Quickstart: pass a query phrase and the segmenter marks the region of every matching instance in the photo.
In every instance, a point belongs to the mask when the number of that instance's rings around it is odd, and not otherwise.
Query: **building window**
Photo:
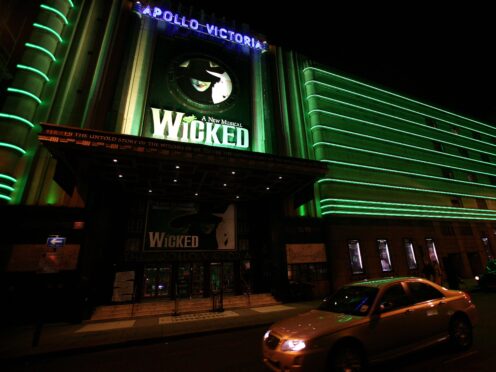
[[[448,168],[442,168],[442,173],[443,177],[451,179],[454,179],[454,174],[452,170]]]
[[[459,134],[459,128],[455,126],[452,126],[451,131],[452,129],[452,133],[457,134]]]
[[[481,160],[482,160],[486,162],[490,162],[490,159],[488,155],[484,153],[482,153],[480,154]]]
[[[462,199],[460,197],[454,196],[455,197],[451,197],[450,202],[451,200],[451,205],[454,207],[460,208],[464,208],[463,207]]]
[[[473,138],[479,140],[481,139],[481,136],[479,132],[477,132],[473,131],[472,134]]]
[[[414,250],[412,240],[408,238],[403,238],[403,243],[405,250],[407,261],[408,268],[411,270],[414,270],[418,268],[418,267]]]
[[[352,272],[354,274],[360,274],[364,273],[363,263],[361,255],[359,240],[349,240],[348,243],[349,252]]]
[[[477,175],[473,173],[469,173],[467,176],[467,179],[472,182],[477,182],[478,180]]]
[[[465,157],[469,157],[469,155],[468,150],[467,150],[464,148],[458,148],[458,150],[459,154]]]
[[[442,143],[435,141],[433,141],[433,145],[435,150],[442,152],[444,152],[444,147]]]
[[[434,128],[437,128],[437,123],[434,119],[429,117],[425,117],[425,120],[426,124]]]
[[[377,243],[382,272],[390,272],[392,271],[392,267],[387,240],[383,239],[377,239]]]
[[[488,209],[488,207],[485,199],[479,198],[474,199],[476,200],[477,205],[479,209]]]
[[[439,264],[439,260],[437,254],[437,252],[434,240],[431,238],[426,238],[426,242],[427,252],[430,260],[433,264],[435,262]]]

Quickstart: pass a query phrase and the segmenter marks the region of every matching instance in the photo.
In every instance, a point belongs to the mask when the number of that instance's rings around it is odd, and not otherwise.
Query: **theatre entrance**
[[[214,263],[206,262],[182,262],[178,263],[146,265],[143,274],[142,299],[158,298],[194,298],[209,297],[212,293],[222,289],[224,294],[233,294],[235,291],[235,283],[238,281],[234,274],[234,267],[235,263],[231,262]]]

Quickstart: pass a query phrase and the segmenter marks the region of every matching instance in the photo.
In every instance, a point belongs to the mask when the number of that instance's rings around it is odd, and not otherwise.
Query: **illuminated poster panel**
[[[143,125],[141,129],[141,136],[180,142],[244,150],[251,150],[251,105],[252,93],[250,52],[231,49],[191,37],[178,39],[164,33],[159,33],[155,48]]]
[[[361,254],[359,241],[357,240],[350,240],[348,243],[349,252],[352,271],[353,274],[360,274],[364,272],[362,259]]]
[[[403,241],[407,260],[407,265],[410,270],[414,270],[418,268],[412,241],[409,239],[405,238]]]
[[[234,250],[236,246],[236,211],[234,203],[223,207],[214,209],[209,206],[192,203],[162,203],[154,202],[149,205],[144,250]]]
[[[384,272],[388,272],[392,271],[392,267],[391,262],[388,245],[387,240],[383,239],[377,239],[378,252],[379,254],[381,265],[381,270]]]
[[[438,255],[437,257],[437,252],[434,241],[432,238],[426,238],[426,242],[427,250],[429,257],[430,261],[433,263],[435,262],[439,264]]]

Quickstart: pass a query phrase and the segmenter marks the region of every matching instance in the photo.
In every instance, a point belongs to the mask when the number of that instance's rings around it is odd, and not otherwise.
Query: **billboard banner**
[[[225,207],[215,209],[211,207],[194,203],[166,203],[154,202],[149,204],[145,239],[144,240],[144,250],[234,250],[236,246],[236,210],[234,204],[230,204]]]

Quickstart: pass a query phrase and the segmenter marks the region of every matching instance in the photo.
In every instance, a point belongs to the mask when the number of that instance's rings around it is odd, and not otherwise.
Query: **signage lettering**
[[[199,240],[198,236],[194,235],[168,235],[164,232],[149,232],[150,248],[198,248]]]
[[[153,124],[153,138],[164,139],[192,143],[198,143],[215,146],[231,147],[245,149],[249,147],[249,133],[247,129],[226,120],[218,120],[214,123],[211,117],[201,120],[197,120],[195,116],[185,116],[185,113],[177,112],[155,108],[151,108]]]
[[[162,21],[198,32],[198,33],[207,34],[211,36],[254,49],[263,51],[267,49],[267,42],[259,40],[253,37],[236,32],[223,27],[218,27],[217,25],[207,24],[203,25],[198,22],[198,20],[192,18],[190,19],[177,13],[174,13],[168,10],[164,10],[158,7],[154,7],[148,6],[144,7],[137,1],[134,6],[134,10],[143,15]]]

